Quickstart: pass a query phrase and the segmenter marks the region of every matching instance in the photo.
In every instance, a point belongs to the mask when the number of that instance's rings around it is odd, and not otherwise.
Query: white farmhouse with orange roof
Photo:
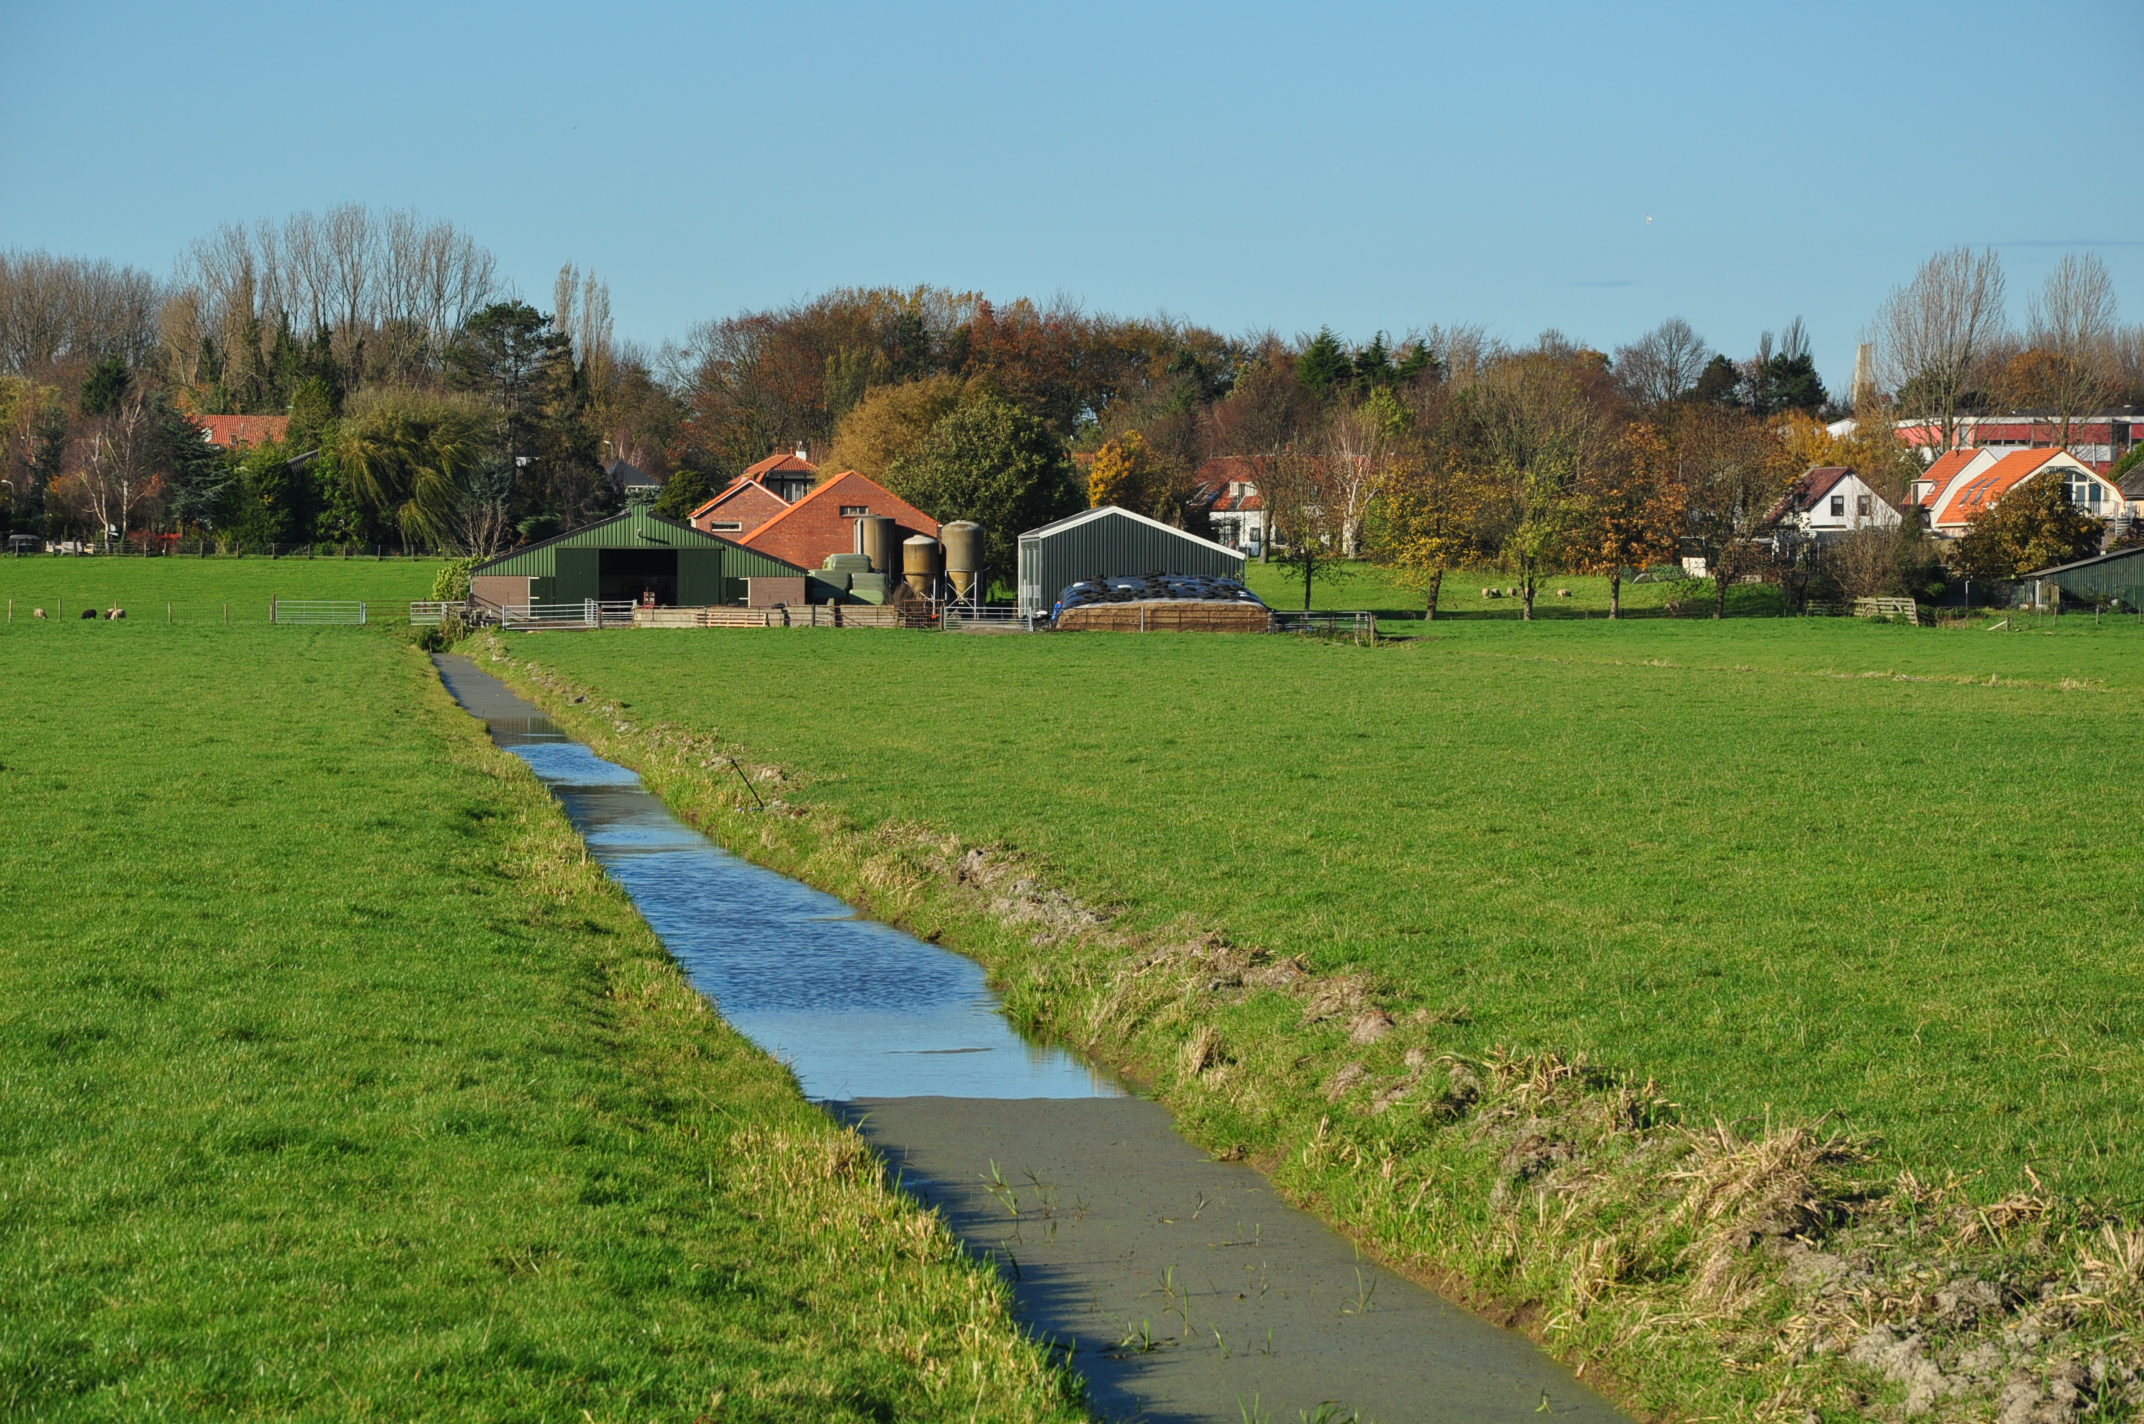
[[[1999,502],[2005,494],[2030,480],[2045,477],[2062,479],[2076,508],[2110,521],[2129,512],[2121,489],[2066,450],[2050,448],[2003,449],[1963,448],[1944,453],[1909,489],[1908,503],[1924,511],[1929,528],[1940,536],[1960,538],[1974,518]]]

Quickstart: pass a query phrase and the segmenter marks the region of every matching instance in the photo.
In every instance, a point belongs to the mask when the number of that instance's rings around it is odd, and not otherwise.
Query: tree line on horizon
[[[2095,257],[2066,258],[2013,331],[1993,253],[1939,253],[1874,316],[1880,379],[1857,393],[1825,390],[1799,317],[1734,360],[1678,318],[1609,353],[1551,332],[1520,346],[1471,325],[1431,326],[1355,344],[1333,334],[1223,333],[1169,316],[1128,318],[937,288],[840,288],[781,307],[709,319],[654,351],[614,337],[606,284],[567,265],[544,311],[504,289],[490,252],[450,223],[349,205],[281,221],[229,226],[191,246],[168,280],[92,258],[0,253],[0,528],[64,537],[115,530],[185,532],[230,547],[383,544],[489,554],[611,512],[619,494],[606,469],[620,459],[664,483],[659,510],[680,517],[773,449],[805,445],[824,469],[858,469],[943,518],[980,518],[1006,560],[1016,531],[1091,503],[1117,502],[1174,524],[1198,524],[1200,472],[1218,457],[1250,462],[1276,536],[1310,581],[1326,557],[1378,557],[1410,572],[1431,604],[1445,571],[1493,561],[1519,574],[1522,592],[1556,568],[1625,570],[1701,547],[1724,575],[1737,571],[1760,517],[1810,464],[1849,463],[1894,502],[1918,467],[1889,422],[1923,418],[1952,438],[1967,414],[2030,407],[2065,421],[2144,395],[2144,339],[2118,322],[2111,281]],[[224,453],[202,443],[193,416],[287,414],[285,440]],[[1842,441],[1820,423],[1851,408],[1862,424]]]

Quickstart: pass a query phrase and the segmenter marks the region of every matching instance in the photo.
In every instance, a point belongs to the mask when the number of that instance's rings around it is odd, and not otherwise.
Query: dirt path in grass
[[[1161,1421],[1515,1421],[1549,1415],[1604,1422],[1621,1416],[1533,1344],[1360,1257],[1347,1240],[1283,1200],[1253,1168],[1214,1161],[1183,1140],[1159,1105],[1126,1095],[1063,1052],[1019,1040],[972,961],[886,926],[855,919],[833,898],[719,850],[676,820],[632,775],[562,734],[544,714],[463,658],[438,659],[449,689],[555,791],[598,861],[627,891],[693,980],[739,1029],[790,1063],[805,1091],[860,1128],[911,1192],[938,1210],[969,1247],[994,1259],[1012,1281],[1023,1321],[1067,1350],[1103,1418]]]

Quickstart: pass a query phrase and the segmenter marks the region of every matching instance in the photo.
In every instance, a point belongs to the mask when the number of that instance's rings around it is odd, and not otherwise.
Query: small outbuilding
[[[1021,534],[1018,541],[1018,592],[1022,615],[1049,613],[1060,589],[1090,579],[1157,573],[1241,578],[1245,564],[1245,553],[1119,507],[1104,505]]]
[[[749,578],[801,577],[803,570],[776,558],[657,515],[645,503],[636,502],[621,513],[503,555],[477,567],[471,574],[471,597],[498,606],[581,603],[588,600],[644,602],[651,594],[655,606],[709,606],[743,603]]]
[[[2144,545],[2114,550],[2089,558],[2026,573],[2020,580],[2021,590],[2028,591],[2033,607],[2056,606],[2065,597],[2073,601],[2095,605],[2117,600],[2127,609],[2144,608]]]

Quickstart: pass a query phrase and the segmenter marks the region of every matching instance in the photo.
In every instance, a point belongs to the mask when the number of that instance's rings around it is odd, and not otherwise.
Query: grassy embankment
[[[1020,1340],[997,1282],[967,1261],[933,1220],[887,1191],[861,1142],[800,1100],[786,1074],[710,1014],[624,899],[589,863],[548,795],[448,700],[414,650],[376,632],[66,622],[0,631],[0,815],[0,1314],[0,1415],[12,1419],[684,1419],[1079,1418],[1041,1350]]]
[[[15,625],[30,621],[36,606],[75,620],[84,608],[125,607],[129,621],[165,621],[167,602],[175,624],[267,624],[271,599],[376,600],[375,622],[406,619],[408,601],[428,598],[441,561],[241,557],[76,557],[43,555],[28,557],[0,557],[0,600],[12,600]]]
[[[1289,1185],[1400,1260],[1517,1305],[1563,1353],[1615,1374],[1640,1405],[1685,1416],[1806,1405],[1845,1419],[1931,1400],[1969,1414],[2024,1377],[2059,1395],[2066,1359],[2136,1360],[2144,1309],[2144,988],[2129,799],[2144,636],[2075,619],[2062,636],[1941,632],[1835,621],[1455,623],[1428,641],[1378,650],[1243,638],[979,638],[811,632],[553,637],[505,644],[570,683],[547,693],[589,735],[739,847],[975,951],[1034,1021],[1149,1075],[1209,1141],[1266,1156]],[[782,771],[788,818],[756,819],[701,763],[720,744]],[[2072,1395],[2122,1413],[2120,1372]],[[1030,878],[1107,912],[1091,927]],[[1885,1355],[1876,1326],[1921,1339]]]

